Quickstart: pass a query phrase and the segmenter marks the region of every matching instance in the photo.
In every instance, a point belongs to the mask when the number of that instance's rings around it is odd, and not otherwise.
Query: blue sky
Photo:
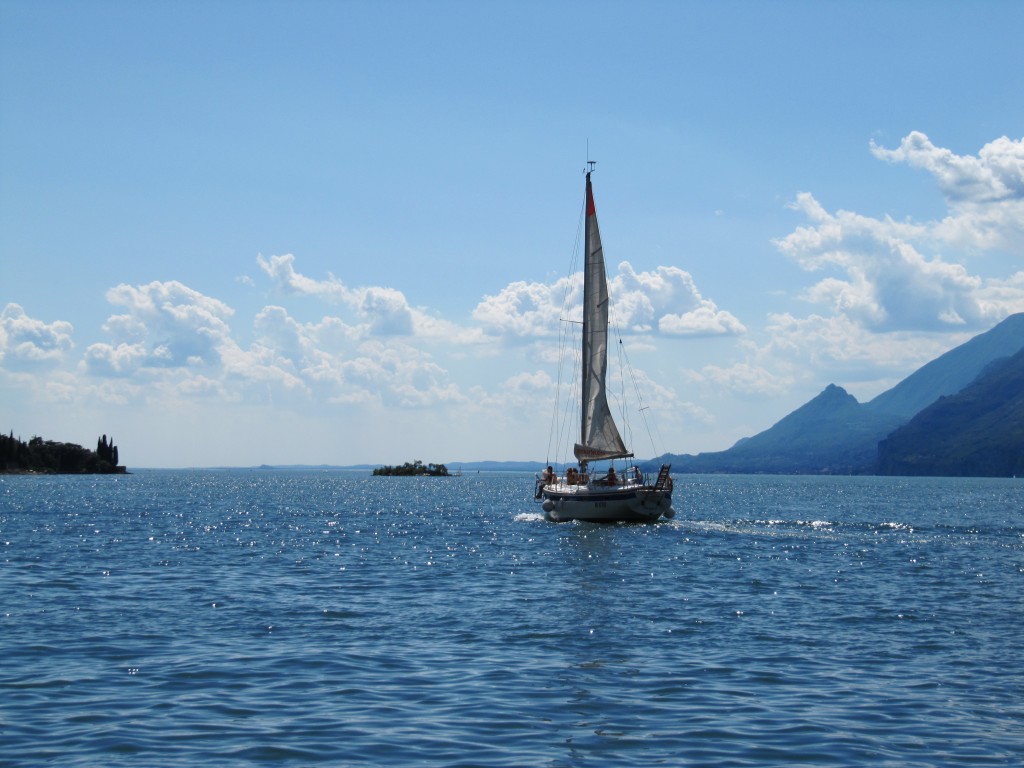
[[[102,432],[113,436],[130,466],[165,466],[555,459],[548,449],[561,303],[576,235],[588,145],[616,318],[654,430],[635,426],[637,455],[718,450],[766,428],[833,382],[866,401],[939,354],[1024,308],[1024,78],[1019,51],[1024,5],[1013,2],[419,3],[409,2],[0,2],[0,430],[91,445]]]

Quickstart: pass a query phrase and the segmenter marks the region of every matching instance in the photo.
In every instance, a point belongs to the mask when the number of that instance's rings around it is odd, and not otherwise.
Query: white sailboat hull
[[[558,478],[550,465],[536,487],[535,498],[541,501],[548,520],[561,522],[575,520],[596,523],[635,522],[648,523],[673,516],[670,464],[663,464],[654,483],[647,483],[637,466],[619,477],[611,465],[606,475],[598,480],[587,472],[591,462],[630,458],[634,455],[626,446],[609,406],[606,380],[608,369],[609,319],[609,292],[603,250],[591,183],[592,162],[586,174],[583,285],[580,361],[580,438],[572,450],[580,469],[568,468],[564,477]]]
[[[577,521],[599,523],[633,522],[652,523],[663,517],[669,519],[676,514],[671,504],[671,490],[657,490],[652,486],[629,486],[618,488],[599,488],[584,486],[572,486],[561,483],[552,483],[542,487],[541,494],[543,499],[542,506],[548,519],[555,522]]]

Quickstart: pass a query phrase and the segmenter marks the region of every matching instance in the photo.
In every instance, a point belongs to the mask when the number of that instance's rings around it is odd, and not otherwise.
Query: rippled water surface
[[[142,472],[122,477],[1,477],[0,490],[0,764],[70,766],[268,764],[515,766],[1021,765],[1024,756],[1024,482],[1007,480],[743,477],[678,477],[675,520],[651,526],[558,525],[542,521],[529,474],[484,474],[444,479],[380,478],[345,472]]]

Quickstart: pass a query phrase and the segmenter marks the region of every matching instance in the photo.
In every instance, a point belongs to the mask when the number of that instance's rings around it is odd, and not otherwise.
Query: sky
[[[937,356],[1024,308],[1024,68],[1019,57],[1024,4],[1015,2],[408,2],[160,2],[0,0],[0,431],[92,446],[102,433],[114,439],[128,467],[183,467],[567,459],[552,441],[552,413],[569,388],[558,362],[559,338],[579,315],[577,293],[569,292],[588,159],[596,161],[593,179],[621,359],[613,354],[612,375],[628,367],[641,406],[619,402],[627,440],[638,457],[720,450],[769,427],[834,382],[864,403]]]

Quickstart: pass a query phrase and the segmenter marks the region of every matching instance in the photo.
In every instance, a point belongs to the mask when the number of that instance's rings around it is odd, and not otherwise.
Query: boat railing
[[[603,489],[608,488],[639,488],[651,485],[649,476],[643,473],[639,467],[633,466],[614,476],[614,482],[609,481],[608,474],[569,472],[560,475],[555,473],[553,477],[544,472],[535,473],[536,487],[535,497],[540,499],[544,488],[549,487],[568,489],[577,488]],[[663,467],[654,486],[659,489],[664,487],[667,467]]]

